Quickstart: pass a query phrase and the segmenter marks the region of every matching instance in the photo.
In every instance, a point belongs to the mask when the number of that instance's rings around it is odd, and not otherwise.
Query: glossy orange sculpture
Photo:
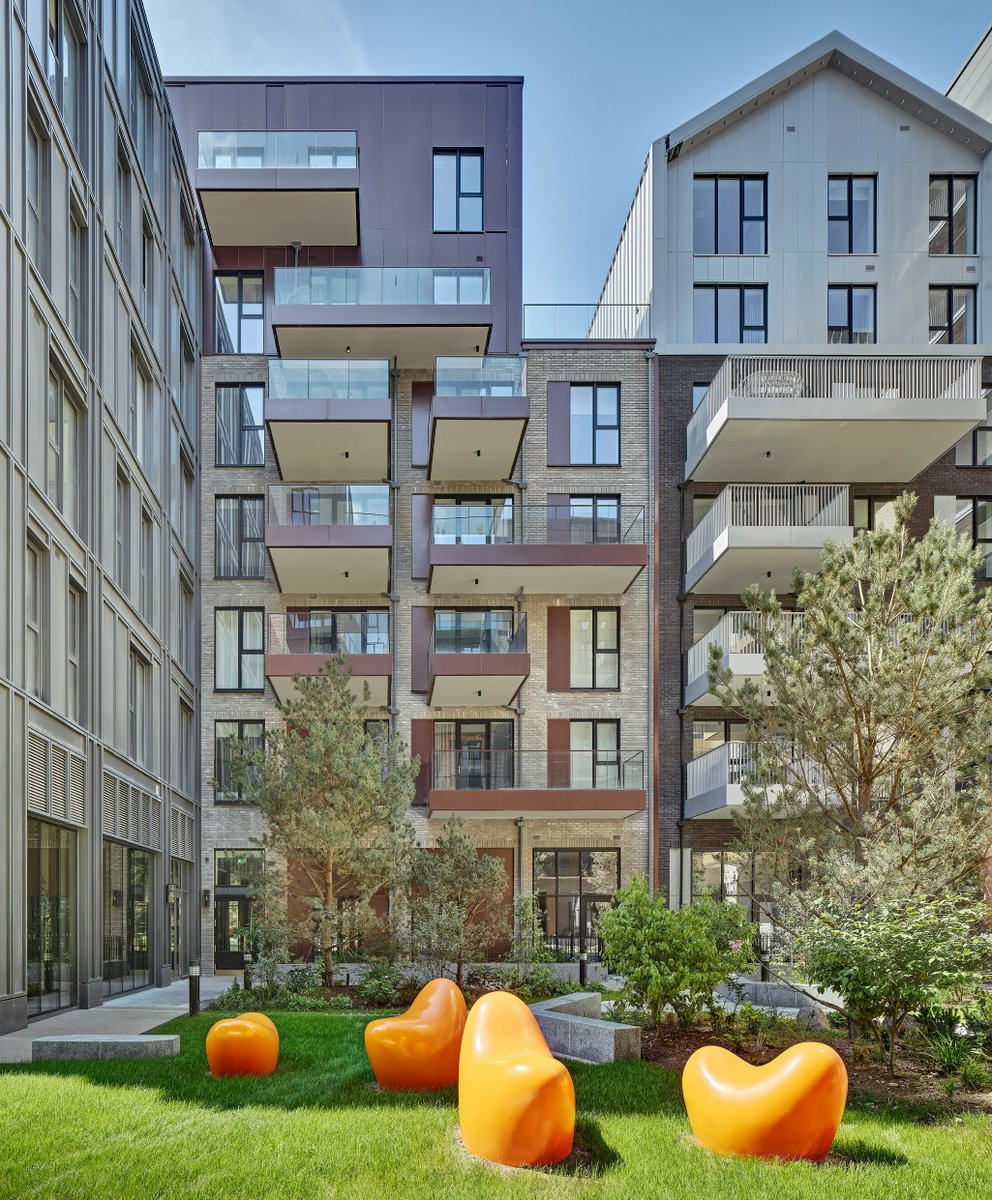
[[[384,1090],[415,1091],[440,1089],[457,1083],[459,1055],[467,1013],[465,1001],[460,989],[450,979],[434,979],[424,986],[404,1014],[371,1022],[365,1029],[365,1047],[377,1081]]]
[[[279,1046],[278,1032],[269,1018],[259,1013],[248,1013],[238,1017],[220,1020],[211,1027],[206,1040],[206,1054],[211,1073],[217,1077],[240,1075],[269,1075],[273,1073],[278,1062]]]
[[[703,1147],[719,1154],[763,1158],[802,1159],[818,1162],[827,1156],[845,1109],[848,1085],[846,1067],[837,1052],[825,1044],[809,1042],[794,1045],[764,1066],[753,1066],[727,1050],[713,1045],[700,1048],[688,1060],[682,1074],[683,1096],[695,1140]]]
[[[459,1069],[459,1114],[462,1142],[471,1154],[509,1166],[536,1166],[557,1163],[567,1157],[572,1149],[575,1119],[575,1094],[572,1079],[565,1066],[553,1057],[530,1009],[518,998],[504,991],[483,995],[469,1015],[462,1044]]]

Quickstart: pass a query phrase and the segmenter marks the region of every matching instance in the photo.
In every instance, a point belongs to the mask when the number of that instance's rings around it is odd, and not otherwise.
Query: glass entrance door
[[[74,831],[29,818],[27,824],[27,1015],[37,1015],[76,1004],[76,835]]]
[[[169,908],[170,940],[170,960],[173,978],[183,978],[188,974],[189,958],[189,897],[191,868],[190,863],[174,858],[171,865],[171,896]]]

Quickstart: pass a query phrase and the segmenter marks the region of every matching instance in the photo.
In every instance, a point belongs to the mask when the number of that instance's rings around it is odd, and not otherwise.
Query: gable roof
[[[992,124],[838,32],[833,31],[671,132],[661,140],[670,159],[683,148],[691,148],[729,127],[749,113],[825,68],[837,70],[948,137],[984,156],[992,147]]]

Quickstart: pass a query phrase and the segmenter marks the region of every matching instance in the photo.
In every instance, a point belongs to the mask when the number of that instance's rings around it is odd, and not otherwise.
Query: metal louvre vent
[[[194,861],[194,821],[191,816],[173,807],[171,811],[171,853],[173,857]]]
[[[154,797],[150,797],[150,820],[149,845],[154,849],[161,850],[161,801]]]
[[[161,802],[156,796],[105,771],[103,778],[103,795],[104,799],[103,830],[105,835],[144,846],[156,850],[161,849]]]
[[[117,780],[106,772],[103,777],[103,785],[102,789],[103,799],[103,833],[112,836],[116,831],[116,810]]]
[[[50,811],[52,816],[64,820],[67,814],[67,797],[68,753],[64,748],[52,744],[51,751],[51,776]]]
[[[27,788],[27,805],[29,810],[48,815],[47,789],[48,771],[48,742],[29,730],[28,735]]]
[[[71,753],[69,762],[68,819],[73,823],[79,825],[85,824],[85,761],[80,757]]]
[[[73,753],[63,746],[52,742],[33,731],[28,730],[27,807],[30,811],[80,826],[85,825],[85,759]]]

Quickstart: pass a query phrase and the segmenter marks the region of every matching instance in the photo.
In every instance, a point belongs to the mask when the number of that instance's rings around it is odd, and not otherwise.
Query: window
[[[140,309],[147,328],[151,329],[154,323],[154,282],[155,244],[150,224],[146,215],[143,221],[142,229],[140,293]]]
[[[461,267],[452,269],[440,268],[433,268],[433,303],[437,305],[480,305],[489,303],[489,281],[488,268],[477,269]]]
[[[181,454],[180,459],[178,531],[181,542],[188,551],[192,552],[195,544],[196,528],[196,503],[195,480],[193,468],[186,458],[185,454]]]
[[[875,254],[877,250],[876,219],[876,178],[872,176],[849,176],[829,176],[828,183],[828,252],[832,254]]]
[[[514,540],[512,496],[493,497],[481,494],[467,497],[438,496],[434,498],[432,522],[432,539],[436,544],[455,545],[511,544]]]
[[[190,677],[193,677],[195,662],[195,649],[194,636],[195,632],[194,595],[192,585],[181,575],[179,583],[179,597],[177,609],[177,658],[180,665]]]
[[[984,554],[984,561],[979,570],[979,578],[987,580],[992,579],[992,497],[957,497],[955,528],[958,536],[968,536]]]
[[[721,343],[734,344],[767,343],[767,287],[724,285],[696,285],[693,290],[694,314],[694,342],[699,343]]]
[[[48,437],[46,480],[47,495],[54,506],[60,510],[72,529],[80,530],[80,516],[82,429],[82,414],[68,391],[63,376],[50,369],[48,384]]]
[[[263,274],[259,273],[218,274],[215,278],[215,353],[261,354],[263,350]]]
[[[854,528],[856,532],[883,529],[893,529],[895,524],[894,496],[871,496],[869,497],[854,497],[853,502]]]
[[[575,465],[619,465],[620,459],[619,423],[620,419],[620,386],[616,384],[596,384],[586,385],[572,384],[570,388],[570,462]]]
[[[128,437],[131,445],[140,461],[145,462],[146,442],[146,435],[150,405],[151,384],[148,374],[137,353],[132,348],[131,365],[131,386],[128,419]]]
[[[252,887],[261,881],[263,869],[263,854],[261,850],[250,849],[246,850],[215,850],[215,887]]]
[[[154,128],[155,104],[143,55],[137,46],[132,46],[130,80],[130,104],[129,123],[138,159],[150,188],[154,183]]]
[[[829,286],[828,291],[827,324],[828,343],[833,344],[866,344],[876,342],[876,289],[872,286]]]
[[[196,238],[194,221],[190,213],[190,209],[184,201],[182,207],[181,221],[182,225],[182,243],[179,260],[180,287],[189,307],[195,302],[196,270]]]
[[[214,798],[216,803],[241,803],[243,798],[240,790],[234,791],[230,784],[230,769],[233,758],[241,744],[251,750],[263,748],[264,742],[264,721],[252,720],[215,721]]]
[[[691,898],[693,902],[707,896],[721,902],[738,902],[739,897],[747,904],[753,891],[750,865],[746,855],[729,851],[703,851],[693,850],[691,864]]]
[[[196,365],[192,347],[186,336],[182,333],[181,338],[179,366],[179,400],[180,414],[188,432],[195,438],[198,432],[196,418],[197,409],[196,388]]]
[[[30,118],[27,127],[26,164],[26,239],[28,255],[46,282],[49,277],[50,215],[50,143],[41,123]]]
[[[81,37],[67,11],[63,0],[48,0],[48,82],[74,146],[81,152],[83,147],[83,121],[85,109],[85,98],[83,89],[85,56]]]
[[[194,791],[194,761],[195,753],[194,730],[194,711],[192,705],[184,699],[180,699],[178,707],[179,720],[177,753],[178,781],[180,787],[187,795],[192,796]]]
[[[26,549],[25,564],[25,686],[27,691],[37,696],[42,696],[44,674],[42,656],[44,643],[42,639],[43,615],[43,586],[44,582],[43,553],[37,546],[29,542]]]
[[[216,497],[215,522],[215,578],[263,578],[265,573],[264,560],[264,498],[250,496]]]
[[[439,654],[459,654],[508,653],[514,634],[514,614],[512,609],[434,609],[434,653]]]
[[[725,608],[707,607],[692,607],[692,638],[693,644],[698,642],[713,630],[722,619],[726,612]]]
[[[263,851],[228,849],[215,851],[215,910],[214,955],[216,968],[220,970],[244,969],[247,949],[247,929],[251,921],[253,900],[252,890],[261,880],[264,867]]]
[[[84,300],[86,265],[86,225],[81,206],[74,201],[70,204],[69,225],[69,236],[67,274],[68,290],[68,321],[71,333],[78,346],[83,347],[85,340],[85,305]]]
[[[292,610],[287,613],[287,649],[289,653],[316,654],[330,656],[339,651],[346,654],[389,654],[389,613],[383,610],[354,611],[315,608],[306,610]]]
[[[263,389],[261,385],[241,385],[237,386],[218,386],[215,393],[216,405],[215,466],[264,466],[264,438]]]
[[[131,168],[124,145],[119,145],[117,159],[115,181],[115,247],[119,262],[126,276],[130,276],[131,268]]]
[[[434,759],[433,786],[440,789],[496,789],[514,787],[513,720],[434,721]]]
[[[617,788],[621,786],[620,769],[620,722],[616,720],[571,720],[570,725],[570,785],[576,788]]]
[[[941,286],[929,288],[929,340],[931,344],[974,344],[976,340],[976,291],[974,287]]]
[[[753,176],[696,176],[693,181],[693,250],[695,255],[763,255],[767,253],[766,211],[767,207],[767,175]]]
[[[537,896],[543,915],[545,932],[555,949],[575,952],[595,946],[599,917],[608,907],[613,895],[620,887],[620,852],[616,849],[570,849],[566,850],[542,849],[533,851],[533,891]]]
[[[692,758],[697,758],[730,742],[748,742],[748,727],[746,722],[717,720],[694,720],[692,724]]]
[[[264,642],[263,635],[264,609],[217,608],[215,612],[215,691],[238,690],[264,691]]]
[[[147,739],[148,735],[147,713],[149,704],[151,667],[148,660],[141,651],[132,645],[129,658],[129,678],[128,697],[129,733],[128,748],[131,758],[142,763],[146,762],[148,755]]]
[[[976,202],[977,180],[972,176],[931,176],[929,188],[929,255],[974,255],[977,251],[977,233]]]
[[[573,608],[570,612],[570,687],[574,689],[618,689],[620,685],[619,676],[619,609]]]
[[[115,544],[114,577],[117,584],[126,595],[130,591],[130,480],[126,473],[119,468],[117,476],[115,496]]]
[[[694,383],[692,386],[692,408],[693,414],[698,408],[710,387],[710,383]]]
[[[618,544],[622,541],[620,496],[616,495],[570,495],[569,500],[569,541],[573,544]]]
[[[481,232],[483,228],[483,152],[478,150],[466,151],[435,151],[433,162],[433,207],[435,232]]]
[[[67,714],[72,721],[81,722],[83,714],[82,707],[82,659],[84,596],[82,591],[74,582],[70,582],[67,593],[67,677],[66,681],[67,703]]]
[[[151,620],[153,613],[153,593],[155,579],[154,564],[154,527],[151,513],[142,503],[141,511],[139,561],[140,578],[139,583],[139,608],[146,619]]]

